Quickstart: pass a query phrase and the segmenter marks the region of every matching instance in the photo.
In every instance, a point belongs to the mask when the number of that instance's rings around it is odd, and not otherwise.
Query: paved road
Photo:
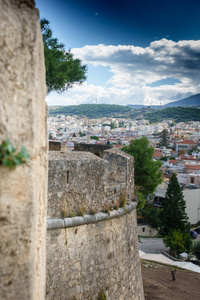
[[[140,238],[139,243],[139,249],[144,252],[147,253],[161,253],[161,251],[166,249],[166,248],[163,242],[162,238]]]

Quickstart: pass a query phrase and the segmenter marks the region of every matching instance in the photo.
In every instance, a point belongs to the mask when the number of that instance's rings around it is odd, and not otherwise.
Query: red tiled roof
[[[105,145],[105,143],[97,142],[98,145]]]
[[[171,160],[168,162],[173,164],[177,162],[176,160]]]
[[[162,157],[162,153],[158,152],[154,152],[153,158],[154,157]]]
[[[121,145],[113,145],[115,148],[120,149],[124,146]]]
[[[193,170],[200,170],[200,165],[185,165],[185,168]]]
[[[197,143],[191,140],[187,140],[183,141],[177,142],[177,144],[195,144]]]

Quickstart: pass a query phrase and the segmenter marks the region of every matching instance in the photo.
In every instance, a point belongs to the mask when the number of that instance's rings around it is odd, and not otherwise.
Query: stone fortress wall
[[[23,144],[29,153],[31,160],[13,169],[0,165],[0,300],[6,300],[10,299],[31,300],[44,299],[45,295],[46,229],[47,187],[47,125],[45,101],[46,92],[44,59],[42,38],[39,19],[39,13],[33,0],[0,0],[0,22],[1,26],[0,35],[1,54],[0,61],[0,144],[8,139],[19,152]]]
[[[48,214],[47,249],[47,280],[46,299],[65,299],[69,300],[76,299],[89,299],[94,300],[105,294],[107,299],[114,300],[123,299],[144,299],[138,245],[136,215],[136,202],[134,202],[134,174],[133,157],[119,150],[112,148],[102,150],[101,158],[91,153],[83,151],[66,152],[54,151],[49,151],[49,193]],[[127,204],[124,208],[117,209],[121,198],[126,198]],[[74,212],[75,217],[67,217]]]
[[[138,250],[135,213],[136,203],[132,202],[133,192],[131,185],[133,174],[129,168],[133,163],[132,159],[120,154],[116,168],[120,173],[123,169],[122,161],[126,162],[125,173],[120,176],[114,176],[114,157],[118,158],[117,153],[111,149],[106,153],[104,158],[98,158],[86,152],[84,156],[80,153],[72,159],[62,158],[62,154],[52,154],[52,169],[50,169],[50,180],[55,176],[59,189],[50,182],[50,192],[57,194],[48,209],[48,231],[46,235],[47,189],[47,111],[45,105],[46,88],[45,83],[45,71],[42,39],[39,20],[39,13],[33,0],[0,0],[0,19],[1,25],[0,42],[3,49],[0,61],[0,112],[0,144],[8,138],[18,152],[23,144],[30,154],[30,161],[13,169],[0,165],[0,223],[1,229],[0,250],[0,299],[45,300],[45,274],[47,274],[47,280],[46,299],[94,299],[102,299],[105,292],[107,299],[144,299]],[[76,187],[81,196],[70,198],[72,208],[67,206],[67,199],[63,200],[59,193],[64,189],[69,194],[71,176],[67,172],[69,167],[73,167],[77,175],[76,183],[81,186],[83,179],[93,195],[89,197]],[[93,198],[98,213],[81,217],[61,218],[61,209],[71,209],[76,213],[84,202],[86,211],[93,209]],[[124,192],[124,196],[130,204],[124,209],[109,211],[112,207],[106,208],[109,213],[100,212],[108,199],[112,205],[117,203],[118,192]],[[98,198],[92,188],[93,183],[102,202]],[[88,180],[82,173],[88,170]],[[130,181],[121,179],[130,176]],[[101,195],[101,189],[105,192],[106,196]],[[97,162],[99,170],[94,170]],[[72,184],[75,188],[75,178]],[[48,258],[46,268],[46,253]]]
[[[113,147],[110,145],[105,145],[91,144],[75,143],[74,146],[74,150],[77,151],[83,151],[92,153],[101,158],[103,158],[104,152],[105,150],[110,149]]]
[[[111,149],[105,150],[103,154],[103,159],[89,152],[75,151],[77,152],[69,151],[64,152],[56,151],[49,151],[49,173],[48,208],[48,217],[53,218],[58,218],[62,216],[66,216],[73,213],[78,214],[82,212],[89,213],[103,211],[108,212],[115,207],[119,207],[121,201],[126,199],[127,205],[134,199],[134,168],[132,156],[112,147]]]

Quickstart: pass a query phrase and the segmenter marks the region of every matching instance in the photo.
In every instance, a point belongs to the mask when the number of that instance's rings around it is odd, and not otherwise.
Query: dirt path
[[[161,264],[156,263],[146,262],[142,260],[141,262],[142,266],[143,285],[144,285],[145,300],[200,300],[200,273],[191,272],[183,269],[177,269],[175,276],[176,276],[176,281],[172,280],[171,270],[170,266],[166,266]]]

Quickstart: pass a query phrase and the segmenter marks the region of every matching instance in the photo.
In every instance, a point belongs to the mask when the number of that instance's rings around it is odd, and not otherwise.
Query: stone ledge
[[[124,215],[129,212],[136,208],[137,204],[136,202],[131,202],[130,204],[125,206],[125,208],[119,208],[118,210],[114,210],[110,212],[110,214],[102,212],[99,212],[94,215],[84,215],[84,217],[76,216],[76,217],[61,219],[48,219],[47,222],[47,229],[49,230],[65,228],[83,225],[87,224],[96,223],[102,221],[120,217],[120,216]]]

